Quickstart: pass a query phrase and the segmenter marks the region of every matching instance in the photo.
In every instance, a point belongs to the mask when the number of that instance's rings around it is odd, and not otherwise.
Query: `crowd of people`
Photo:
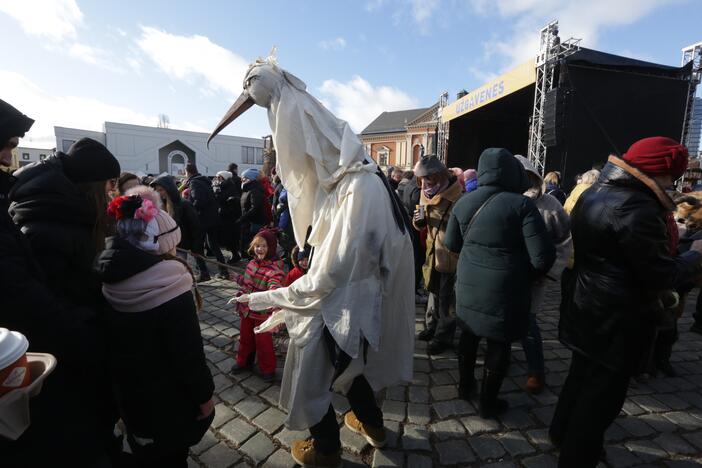
[[[5,286],[0,301],[0,325],[24,333],[32,350],[55,354],[59,364],[40,395],[32,400],[30,428],[15,442],[0,441],[6,466],[187,466],[188,448],[200,440],[214,418],[213,379],[206,363],[197,315],[203,304],[196,284],[211,279],[208,264],[215,264],[220,278],[236,283],[240,296],[287,287],[308,273],[312,251],[297,246],[285,186],[254,168],[240,174],[234,162],[210,180],[191,163],[182,182],[167,174],[146,180],[122,171],[116,158],[100,143],[85,137],[63,152],[0,177],[0,282]],[[428,354],[440,354],[455,346],[459,364],[458,397],[477,401],[480,417],[493,419],[509,407],[499,396],[515,342],[521,344],[529,367],[524,389],[535,394],[543,390],[547,379],[539,321],[546,289],[561,286],[559,337],[572,351],[572,362],[548,433],[560,452],[559,467],[595,467],[601,457],[604,432],[621,410],[631,380],[653,374],[676,375],[669,359],[677,336],[677,323],[687,294],[698,286],[702,265],[702,223],[685,222],[700,200],[675,193],[673,184],[687,168],[687,149],[669,138],[651,137],[636,142],[624,153],[581,175],[568,195],[556,171],[542,177],[527,158],[500,147],[484,150],[475,169],[448,168],[434,155],[423,156],[411,172],[391,167],[385,181],[412,224],[416,303],[426,305],[425,326],[417,338],[426,341]],[[275,380],[276,358],[271,332],[254,333],[277,309],[273,306],[255,310],[244,301],[236,301],[241,329],[231,373],[254,369],[254,362],[266,383]],[[371,404],[372,389],[364,379],[355,378],[348,395],[360,395],[346,422],[378,447],[385,441],[381,410]],[[12,150],[34,121],[0,100],[0,165],[9,166]],[[307,425],[316,439],[331,452],[339,451],[337,418],[331,405],[320,423]],[[132,453],[128,461],[113,427],[121,418]],[[482,378],[476,378],[477,349],[486,342]],[[230,267],[244,260],[244,274],[230,273]],[[676,204],[692,206],[682,215]]]

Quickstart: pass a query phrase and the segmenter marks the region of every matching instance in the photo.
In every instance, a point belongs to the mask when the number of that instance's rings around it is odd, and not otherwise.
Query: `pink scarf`
[[[175,260],[164,260],[141,272],[125,280],[110,284],[103,284],[102,290],[105,298],[114,309],[120,312],[143,312],[157,307],[192,289],[193,282],[192,277],[183,264]]]
[[[426,198],[429,199],[433,198],[435,195],[444,191],[448,188],[449,184],[449,180],[447,178],[442,184],[428,185],[426,179],[422,179],[422,190]]]

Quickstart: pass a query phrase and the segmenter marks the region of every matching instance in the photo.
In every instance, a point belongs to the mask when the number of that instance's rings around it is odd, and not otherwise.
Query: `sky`
[[[306,82],[309,91],[359,132],[382,112],[433,105],[442,91],[449,91],[451,101],[460,89],[471,90],[537,53],[539,29],[553,19],[559,19],[562,40],[577,36],[585,47],[669,65],[680,65],[681,47],[701,41],[702,0],[353,0],[325,1],[216,1],[0,0],[0,22],[3,32],[0,44],[0,97],[37,121],[20,146],[51,148],[55,145],[53,125],[101,131],[105,121],[157,126],[160,113],[168,116],[172,128],[210,133],[241,90],[247,64],[259,57],[266,57],[275,45],[279,64]],[[238,119],[224,133],[258,138],[270,133],[264,109],[256,108]]]

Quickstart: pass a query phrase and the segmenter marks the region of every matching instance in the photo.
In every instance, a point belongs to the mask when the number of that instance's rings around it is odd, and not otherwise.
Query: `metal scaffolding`
[[[539,173],[544,175],[546,160],[546,147],[542,141],[544,125],[544,105],[547,92],[554,88],[555,69],[558,61],[579,50],[580,39],[571,38],[564,42],[560,41],[558,25],[558,21],[554,20],[540,30],[540,49],[536,59],[536,76],[533,112],[530,124],[530,131],[528,147],[528,159],[532,162]]]
[[[693,62],[691,77],[688,90],[688,97],[684,116],[682,133],[681,138],[681,142],[689,148],[690,139],[693,121],[694,101],[697,87],[702,79],[702,42],[688,46],[682,49],[682,56],[681,65],[683,66],[690,62]]]
[[[448,99],[449,95],[447,91],[444,91],[440,96],[437,111],[437,134],[436,153],[439,160],[445,164],[447,164],[447,150],[449,134],[449,122],[443,121],[443,110],[448,104]]]

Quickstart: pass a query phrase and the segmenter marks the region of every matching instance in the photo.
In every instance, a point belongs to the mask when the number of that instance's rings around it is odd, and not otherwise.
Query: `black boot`
[[[418,339],[422,341],[429,341],[433,338],[435,329],[431,328],[425,328],[423,331],[418,334]]]
[[[468,334],[462,333],[458,345],[459,379],[458,393],[460,398],[469,402],[471,397],[475,395],[477,390],[477,381],[474,374],[477,349],[477,343],[472,342]]]
[[[484,370],[479,403],[479,412],[481,417],[485,419],[489,418],[493,418],[507,410],[509,407],[508,401],[497,398],[505,375],[498,374],[485,368]]]

